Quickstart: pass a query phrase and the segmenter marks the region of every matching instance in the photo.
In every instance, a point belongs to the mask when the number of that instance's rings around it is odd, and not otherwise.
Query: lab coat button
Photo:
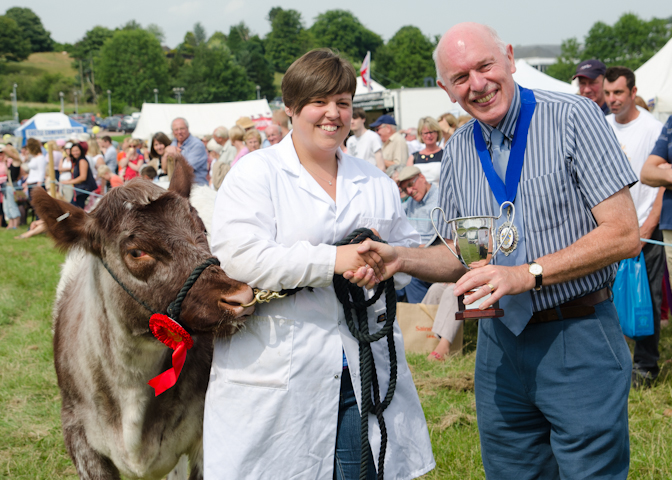
[[[334,377],[335,379],[339,379],[339,374],[335,374]]]

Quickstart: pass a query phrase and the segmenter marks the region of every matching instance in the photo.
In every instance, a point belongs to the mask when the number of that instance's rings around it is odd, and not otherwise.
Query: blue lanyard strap
[[[533,91],[519,86],[521,102],[519,117],[516,124],[510,155],[505,178],[506,185],[500,178],[494,169],[491,157],[486,145],[479,122],[475,122],[473,130],[475,145],[486,177],[496,199],[500,205],[506,201],[513,202],[516,196],[523,166],[529,128],[536,105],[536,100]]]

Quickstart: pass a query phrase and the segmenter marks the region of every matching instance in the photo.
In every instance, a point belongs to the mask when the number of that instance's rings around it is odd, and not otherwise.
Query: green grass
[[[53,363],[51,324],[51,308],[64,255],[55,251],[49,238],[40,236],[25,240],[14,240],[15,233],[3,229],[0,233],[0,347],[0,436],[0,478],[15,479],[76,479],[76,473],[64,447],[60,422],[60,400]],[[469,321],[464,329],[465,355],[451,358],[444,363],[427,362],[424,355],[407,355],[425,413],[437,463],[436,469],[425,476],[426,480],[467,479],[484,479],[481,463],[473,387],[473,374],[475,358],[476,324]],[[653,388],[630,392],[631,480],[672,479],[672,327],[665,327],[661,337],[661,375]]]
[[[27,240],[15,240],[16,231],[0,231],[1,253],[0,258],[0,376],[0,439],[0,478],[29,479],[76,478],[76,472],[65,450],[60,423],[60,400],[53,363],[51,323],[51,310],[63,256],[54,249],[50,240],[41,235]]]

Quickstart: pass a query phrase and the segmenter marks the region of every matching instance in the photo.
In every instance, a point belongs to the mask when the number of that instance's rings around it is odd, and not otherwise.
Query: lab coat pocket
[[[360,222],[359,228],[364,228],[375,229],[379,234],[380,238],[384,240],[388,240],[391,232],[392,223],[392,219],[387,219],[368,217],[363,217]]]
[[[241,331],[232,336],[228,345],[227,359],[224,371],[225,382],[246,385],[286,390],[288,388],[293,344],[294,321],[286,318],[270,316],[251,316],[245,323]]]

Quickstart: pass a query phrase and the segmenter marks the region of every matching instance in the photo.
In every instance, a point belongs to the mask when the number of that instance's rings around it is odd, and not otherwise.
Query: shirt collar
[[[514,97],[508,112],[496,128],[511,142],[513,139],[516,123],[519,116],[521,103],[519,89],[517,83],[514,83]],[[489,147],[490,143],[490,135],[495,128],[478,120],[482,130],[484,139]]]

